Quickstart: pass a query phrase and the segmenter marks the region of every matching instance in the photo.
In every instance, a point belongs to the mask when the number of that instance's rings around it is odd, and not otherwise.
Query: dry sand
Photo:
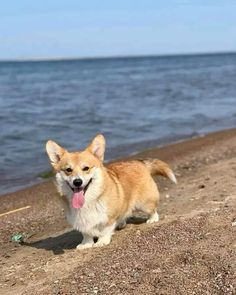
[[[186,294],[236,294],[236,226],[232,226],[236,213],[236,129],[233,129],[143,152],[134,157],[156,157],[166,161],[173,167],[178,179],[178,185],[174,186],[167,181],[158,177],[157,181],[161,192],[161,199],[159,211],[161,219],[159,223],[147,225],[142,217],[132,219],[126,228],[116,232],[110,245],[100,248],[81,251],[74,249],[82,238],[78,233],[70,230],[66,222],[53,184],[51,180],[28,189],[1,197],[0,214],[22,207],[31,206],[30,208],[0,217],[1,234],[0,239],[0,294],[110,294]],[[17,232],[24,232],[28,237],[22,246],[10,241],[11,235]]]

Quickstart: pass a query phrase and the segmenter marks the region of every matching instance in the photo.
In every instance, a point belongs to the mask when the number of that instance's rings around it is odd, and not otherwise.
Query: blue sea
[[[185,138],[227,128],[236,127],[236,54],[225,54],[119,58],[48,61],[16,62],[0,62],[0,195],[8,192],[12,192],[40,181],[38,173],[49,170],[50,166],[45,151],[45,142],[51,138],[69,150],[83,149],[98,132],[103,132],[107,140],[106,159],[112,159],[148,148]]]

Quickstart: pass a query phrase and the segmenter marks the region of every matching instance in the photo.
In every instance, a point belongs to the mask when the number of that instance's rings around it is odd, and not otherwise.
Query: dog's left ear
[[[104,136],[102,134],[98,134],[92,141],[90,144],[87,148],[87,150],[91,152],[94,155],[101,161],[105,160],[104,159],[105,148],[106,144]]]

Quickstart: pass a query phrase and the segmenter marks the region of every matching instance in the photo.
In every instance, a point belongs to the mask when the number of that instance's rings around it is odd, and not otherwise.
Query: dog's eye
[[[72,169],[68,167],[67,169],[66,167],[66,172],[71,173],[73,170]]]
[[[81,169],[84,171],[88,171],[90,169],[88,168],[90,167],[86,166]]]

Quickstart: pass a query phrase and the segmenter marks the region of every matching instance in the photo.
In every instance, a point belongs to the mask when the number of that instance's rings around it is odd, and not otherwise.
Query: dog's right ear
[[[63,155],[66,151],[66,150],[53,141],[49,140],[46,144],[46,150],[49,158],[51,162],[52,166],[55,166],[60,160]]]

